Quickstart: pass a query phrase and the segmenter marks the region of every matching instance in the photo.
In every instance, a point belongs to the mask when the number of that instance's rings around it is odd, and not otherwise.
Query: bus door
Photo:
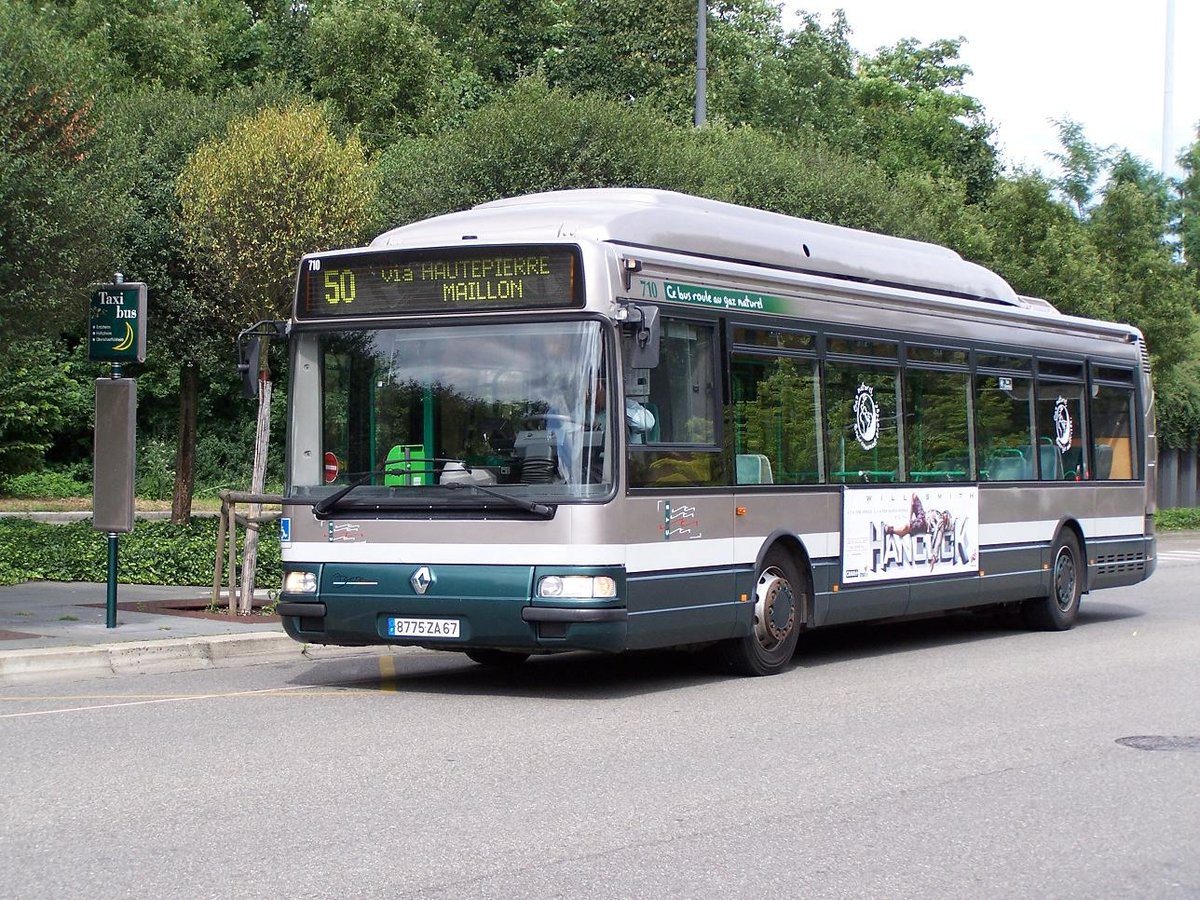
[[[729,483],[720,441],[720,388],[716,324],[663,315],[659,324],[659,353],[656,361],[632,349],[637,336],[625,336],[622,346],[628,497],[625,506],[629,578],[629,641],[631,647],[714,640],[731,636],[737,619],[731,503],[729,493],[710,490]]]

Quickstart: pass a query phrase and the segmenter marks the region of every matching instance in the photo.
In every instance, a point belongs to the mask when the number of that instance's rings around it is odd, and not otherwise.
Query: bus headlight
[[[316,573],[307,571],[290,571],[285,574],[283,586],[283,593],[306,594],[315,594],[317,590],[317,578]]]
[[[617,597],[615,579],[609,576],[569,576],[547,575],[538,580],[537,597],[542,598],[599,599],[608,599]]]

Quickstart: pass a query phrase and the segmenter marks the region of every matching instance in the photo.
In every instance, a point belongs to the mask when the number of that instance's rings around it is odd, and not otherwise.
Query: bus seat
[[[1062,480],[1064,477],[1062,457],[1057,448],[1054,444],[1040,444],[1039,449],[1039,460],[1042,480]]]
[[[429,473],[426,468],[426,459],[423,445],[395,445],[388,452],[384,477],[384,486],[417,485],[425,485],[429,480]]]
[[[769,458],[761,454],[736,454],[736,476],[738,484],[773,484],[772,468]]]
[[[1082,446],[1076,446],[1061,454],[1062,478],[1069,480],[1082,480],[1084,475],[1083,450]]]
[[[1099,443],[1094,446],[1095,460],[1095,470],[1094,477],[1099,480],[1106,480],[1111,477],[1113,457],[1113,449],[1112,445],[1105,443]]]
[[[658,407],[655,403],[649,402],[643,402],[642,405],[654,416],[654,423],[644,436],[643,443],[656,443],[660,441],[661,437],[661,432],[660,419]]]
[[[990,458],[988,466],[988,476],[990,481],[1011,481],[1028,480],[1033,477],[1031,461],[1025,459],[1024,454],[1018,449],[1013,448],[994,451]]]

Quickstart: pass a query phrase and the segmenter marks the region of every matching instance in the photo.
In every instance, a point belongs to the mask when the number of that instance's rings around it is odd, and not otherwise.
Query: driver
[[[644,443],[646,434],[651,431],[655,423],[655,418],[652,412],[632,397],[625,396],[625,420],[630,436],[630,443]],[[593,427],[598,430],[603,428],[607,414],[606,381],[602,378],[597,382],[594,400],[596,413]]]

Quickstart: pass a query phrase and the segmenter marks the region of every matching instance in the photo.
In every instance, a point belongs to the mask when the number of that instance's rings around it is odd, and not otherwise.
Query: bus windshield
[[[292,387],[293,404],[289,490],[291,496],[329,497],[342,490],[347,507],[391,509],[477,506],[485,510],[519,508],[523,500],[551,503],[605,496],[613,483],[613,454],[604,452],[611,441],[606,411],[605,364],[601,324],[593,320],[320,332],[297,335]]]

